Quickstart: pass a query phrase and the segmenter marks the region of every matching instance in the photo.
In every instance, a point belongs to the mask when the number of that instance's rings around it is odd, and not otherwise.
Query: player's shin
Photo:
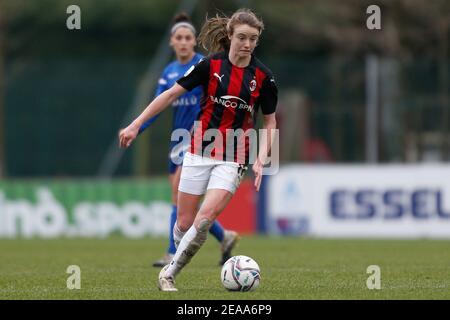
[[[175,277],[181,270],[185,266],[190,262],[191,258],[195,255],[206,240],[208,231],[211,225],[211,221],[204,219],[198,224],[198,230],[193,224],[191,227],[186,233],[179,244],[177,251],[175,255],[165,273],[165,276],[170,277]]]

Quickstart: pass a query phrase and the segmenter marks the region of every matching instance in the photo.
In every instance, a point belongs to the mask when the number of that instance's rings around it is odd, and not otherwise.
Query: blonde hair
[[[245,24],[258,30],[260,35],[264,29],[264,25],[261,19],[260,19],[249,9],[239,9],[229,18],[225,16],[221,17],[217,13],[215,17],[208,19],[207,17],[198,37],[198,41],[201,46],[210,53],[214,53],[228,49],[230,46],[230,41],[228,36],[233,34],[235,26]]]

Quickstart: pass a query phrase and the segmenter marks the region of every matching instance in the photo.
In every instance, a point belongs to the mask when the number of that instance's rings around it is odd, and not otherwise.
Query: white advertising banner
[[[316,165],[312,166],[302,165],[283,166],[277,175],[270,177],[267,192],[267,224],[269,232],[277,234],[308,234],[321,237],[366,237],[389,238],[450,238],[450,166],[442,165],[379,165],[375,166],[361,165]]]

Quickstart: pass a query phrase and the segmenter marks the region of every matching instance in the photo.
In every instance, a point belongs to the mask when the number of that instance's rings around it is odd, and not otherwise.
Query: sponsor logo
[[[37,187],[36,192],[36,202],[21,198],[17,199],[7,199],[5,193],[0,188],[0,238],[6,237],[10,238],[20,236],[27,238],[37,237],[52,238],[62,236],[89,237],[104,237],[119,232],[125,236],[135,238],[150,235],[167,235],[168,227],[165,217],[170,213],[171,207],[169,203],[160,201],[140,202],[130,200],[120,204],[109,201],[88,202],[80,200],[76,202],[72,208],[68,208],[56,198],[52,191],[45,187]]]
[[[198,101],[196,96],[192,96],[190,97],[181,97],[174,101],[175,102],[171,105],[174,107],[183,106],[187,106],[196,105]]]
[[[444,209],[444,195],[442,190],[434,189],[421,188],[411,190],[395,189],[385,190],[367,189],[353,190],[345,189],[335,190],[330,194],[329,201],[330,214],[335,219],[358,220],[381,219],[388,220],[403,219],[407,217],[417,220],[442,219],[450,219],[450,208]]]
[[[166,76],[170,79],[171,79],[175,78],[179,76],[178,72],[173,72],[171,73],[170,73]]]
[[[244,109],[250,112],[253,112],[253,105],[249,105],[242,99],[238,97],[230,95],[224,95],[226,96],[221,96],[220,98],[212,96],[210,96],[211,101],[215,103],[223,106],[227,108],[231,107],[231,108],[235,109],[236,108],[240,109]]]

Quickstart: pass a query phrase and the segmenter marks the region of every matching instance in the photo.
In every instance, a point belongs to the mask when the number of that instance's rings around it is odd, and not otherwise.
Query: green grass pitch
[[[261,286],[255,292],[227,292],[220,283],[219,245],[211,235],[206,244],[177,278],[178,292],[164,293],[158,291],[156,284],[159,269],[151,267],[151,263],[162,255],[166,246],[166,240],[150,238],[135,240],[114,237],[105,239],[13,240],[0,240],[0,299],[187,299],[194,300],[275,299],[292,300],[315,299],[450,299],[450,241],[437,240],[342,240],[287,237],[269,237],[253,236],[243,237],[233,253],[247,255],[255,259],[261,266]],[[81,269],[81,290],[67,290],[66,282],[69,276],[66,272],[68,265],[78,265]],[[378,265],[381,269],[381,290],[369,290],[366,285],[368,265]]]

